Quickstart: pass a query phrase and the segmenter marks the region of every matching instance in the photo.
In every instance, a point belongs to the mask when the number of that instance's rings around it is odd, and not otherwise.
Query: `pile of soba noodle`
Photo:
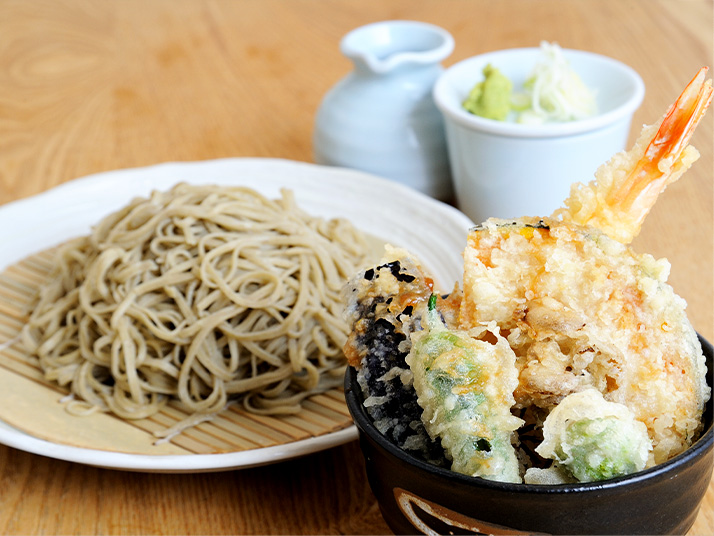
[[[153,192],[148,199],[140,198],[102,220],[89,235],[75,239],[60,247],[51,281],[42,288],[37,304],[22,334],[25,345],[36,354],[47,379],[70,386],[74,399],[69,409],[75,412],[105,410],[124,418],[144,418],[156,412],[170,399],[177,399],[191,415],[215,414],[236,394],[249,411],[271,414],[298,412],[302,398],[342,383],[345,362],[342,350],[347,334],[338,293],[346,280],[362,262],[367,250],[365,238],[345,219],[326,220],[310,216],[296,206],[291,191],[283,190],[281,199],[271,200],[248,188],[179,184],[168,192]]]

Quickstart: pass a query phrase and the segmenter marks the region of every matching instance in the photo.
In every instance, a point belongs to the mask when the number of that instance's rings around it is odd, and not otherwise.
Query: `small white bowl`
[[[519,88],[530,74],[541,54],[540,48],[518,48],[485,53],[459,62],[447,69],[436,82],[433,93],[436,104],[444,116],[448,150],[457,201],[460,209],[478,224],[490,217],[511,218],[525,216],[548,216],[567,199],[572,182],[590,182],[597,167],[625,148],[633,114],[644,98],[644,84],[640,76],[630,67],[609,57],[582,51],[563,49],[563,55],[588,87],[595,91],[598,114],[589,118],[570,122],[529,125],[485,119],[463,110],[462,103],[474,85],[483,79],[482,70],[489,63],[496,67],[513,82],[514,89]]]

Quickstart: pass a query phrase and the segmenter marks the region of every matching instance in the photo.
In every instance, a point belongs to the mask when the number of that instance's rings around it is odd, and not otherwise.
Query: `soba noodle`
[[[22,334],[25,345],[36,354],[47,379],[69,386],[75,400],[71,408],[74,412],[104,410],[129,419],[150,417],[172,398],[198,419],[222,409],[230,399],[238,397],[249,411],[267,414],[297,413],[304,397],[341,384],[346,361],[341,350],[348,332],[341,315],[340,290],[345,280],[358,268],[368,249],[363,235],[345,220],[314,218],[297,208],[291,192],[283,189],[281,199],[269,200],[249,188],[179,185],[167,192],[153,192],[148,199],[135,199],[128,206],[102,220],[89,235],[72,240],[59,249],[53,279],[41,289],[39,300]]]

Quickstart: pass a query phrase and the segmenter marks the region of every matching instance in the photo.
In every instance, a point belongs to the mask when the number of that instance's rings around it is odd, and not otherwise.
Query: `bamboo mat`
[[[188,416],[172,403],[150,418],[128,421],[104,413],[81,417],[67,413],[61,403],[70,391],[45,380],[36,357],[27,354],[18,336],[30,313],[34,297],[43,282],[47,280],[52,268],[52,251],[48,250],[31,256],[5,269],[0,275],[0,402],[0,419],[14,427],[38,438],[73,446],[139,454],[210,454],[232,452],[275,446],[323,435],[351,426],[352,421],[345,403],[342,389],[336,389],[311,397],[303,402],[303,411],[291,416],[265,416],[252,414],[235,405],[231,405],[211,420],[184,431],[166,443],[157,445],[153,432],[166,429]]]

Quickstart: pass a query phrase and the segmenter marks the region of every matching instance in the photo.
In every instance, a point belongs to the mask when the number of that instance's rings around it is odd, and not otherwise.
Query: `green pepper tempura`
[[[467,332],[446,329],[435,307],[435,296],[432,296],[424,330],[412,334],[413,347],[406,360],[412,371],[419,405],[424,409],[422,420],[429,435],[434,438],[439,437],[446,454],[452,462],[452,470],[465,474],[501,481],[520,482],[519,467],[514,448],[511,443],[511,434],[522,424],[522,420],[512,415],[510,409],[514,405],[513,391],[518,383],[514,354],[508,343],[493,326],[475,328]]]

